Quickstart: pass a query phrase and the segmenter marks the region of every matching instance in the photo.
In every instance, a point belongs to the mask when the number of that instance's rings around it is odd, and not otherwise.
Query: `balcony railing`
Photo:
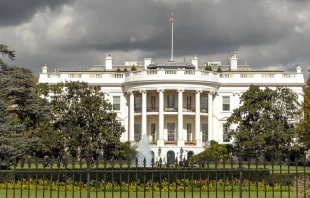
[[[196,108],[194,107],[183,107],[183,112],[195,112],[196,110]],[[159,107],[147,107],[146,110],[148,112],[159,112]],[[164,109],[165,112],[178,112],[178,108],[174,108],[166,107]],[[135,107],[134,110],[135,113],[141,113],[142,109],[141,107]],[[208,113],[208,108],[201,108],[200,111],[202,113]]]

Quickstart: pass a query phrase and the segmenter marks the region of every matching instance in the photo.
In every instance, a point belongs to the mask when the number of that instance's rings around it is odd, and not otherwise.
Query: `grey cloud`
[[[18,25],[29,20],[40,10],[47,8],[54,10],[61,6],[65,4],[69,4],[75,1],[76,0],[0,0],[0,26],[13,26]]]
[[[126,1],[122,0],[78,0],[72,7],[70,14],[73,20],[68,24],[63,32],[58,32],[64,35],[64,39],[51,38],[46,32],[45,26],[38,25],[31,29],[36,31],[39,36],[36,41],[39,48],[35,54],[24,52],[18,54],[16,63],[32,68],[37,72],[46,62],[51,70],[59,68],[74,67],[103,63],[106,55],[112,52],[115,62],[119,63],[127,59],[142,61],[144,57],[151,57],[155,60],[168,60],[170,56],[171,27],[168,22],[172,9],[174,13],[174,41],[175,59],[181,60],[185,57],[197,55],[201,63],[212,60],[219,60],[226,64],[226,59],[232,51],[237,51],[240,62],[247,61],[252,67],[259,68],[270,66],[280,65],[289,70],[293,70],[296,64],[309,65],[310,52],[309,48],[310,40],[308,36],[310,30],[306,22],[307,16],[301,21],[297,20],[296,13],[304,11],[308,13],[309,1],[300,2],[290,1],[246,1],[242,0],[211,2],[213,1],[180,1],[169,4],[163,1],[137,0]],[[298,33],[293,30],[297,25],[302,31]],[[59,13],[52,13],[47,17],[55,17]],[[133,53],[133,57],[124,55]]]

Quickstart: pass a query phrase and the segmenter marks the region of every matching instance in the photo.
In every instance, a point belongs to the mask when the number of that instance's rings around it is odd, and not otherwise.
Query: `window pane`
[[[228,96],[224,96],[223,99],[223,111],[229,111],[230,109],[230,97]]]
[[[175,108],[175,96],[173,95],[168,95],[167,98],[167,104],[168,108]]]
[[[208,107],[208,97],[206,96],[202,96],[202,100],[201,107],[203,109],[207,109]]]
[[[136,142],[138,142],[142,139],[140,139],[141,133],[141,124],[135,124],[134,127],[135,128],[134,131],[134,138]]]
[[[230,141],[228,135],[229,130],[229,126],[227,124],[223,124],[223,142],[229,142]]]
[[[230,97],[228,96],[224,96],[223,99],[223,103],[225,104],[229,104],[230,102]]]
[[[120,96],[113,96],[113,110],[120,110]]]
[[[192,141],[192,137],[191,124],[189,123],[187,123],[187,141]]]
[[[167,123],[168,137],[168,141],[175,141],[174,137],[175,133],[175,123]]]
[[[156,131],[155,125],[156,127],[155,123],[151,123],[151,131],[152,141],[156,141],[156,135],[155,137]]]
[[[208,124],[202,124],[202,140],[203,142],[207,142],[208,140]]]
[[[137,96],[135,96],[134,99],[134,110],[137,112],[141,112],[141,97]]]

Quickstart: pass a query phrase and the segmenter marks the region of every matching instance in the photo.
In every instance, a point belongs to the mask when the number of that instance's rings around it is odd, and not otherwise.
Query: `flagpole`
[[[172,34],[171,47],[171,62],[175,61],[173,59],[173,21],[174,23],[173,15],[173,11],[172,13],[172,23],[171,21],[172,27]]]

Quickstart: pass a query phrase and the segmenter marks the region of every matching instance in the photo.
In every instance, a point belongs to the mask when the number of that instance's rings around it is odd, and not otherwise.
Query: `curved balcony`
[[[212,82],[216,83],[218,82],[218,78],[217,73],[213,72],[206,71],[190,70],[185,70],[177,69],[179,70],[174,69],[174,70],[163,69],[160,69],[156,70],[147,70],[132,72],[126,73],[125,78],[125,82],[154,82],[159,81],[157,82],[170,81],[180,81],[195,82],[199,82],[199,81],[204,83],[208,82]]]

